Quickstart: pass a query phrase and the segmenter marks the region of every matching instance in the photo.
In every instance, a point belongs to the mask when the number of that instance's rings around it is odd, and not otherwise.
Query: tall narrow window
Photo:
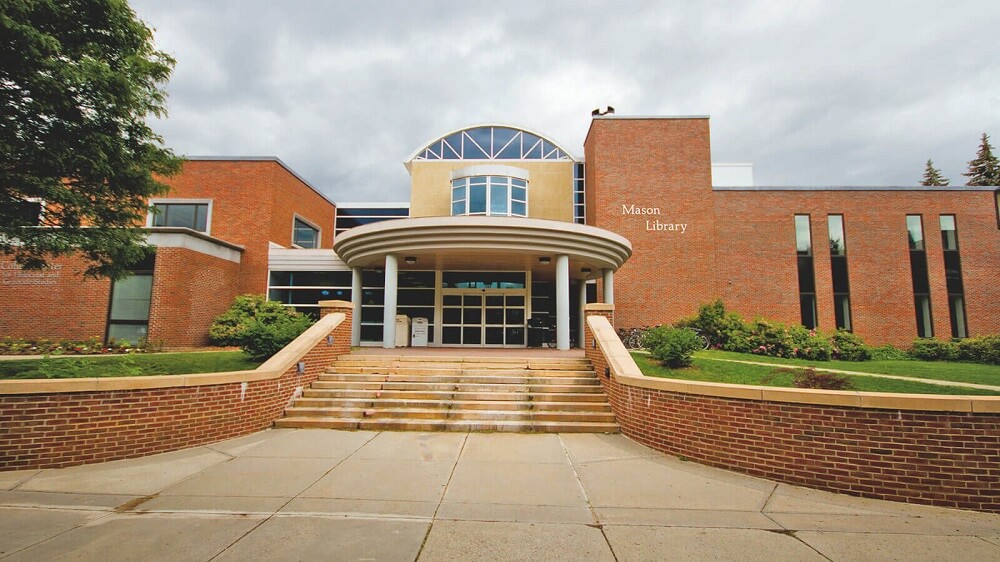
[[[149,316],[155,256],[151,256],[134,266],[130,276],[113,282],[110,296],[106,340],[128,341],[134,344],[148,337]]]
[[[918,337],[933,337],[933,327],[926,250],[921,215],[906,215],[911,268],[911,276],[913,289],[917,331]]]
[[[951,328],[951,335],[955,338],[964,338],[968,336],[966,314],[965,316],[964,288],[959,251],[956,219],[954,215],[940,215],[940,221],[943,251]]]
[[[829,242],[831,261],[832,285],[834,297],[834,308],[836,329],[852,330],[849,282],[847,260],[847,250],[843,215],[828,215],[828,224]]]
[[[818,324],[816,301],[815,280],[809,215],[795,215],[796,252],[797,256],[798,281],[800,300],[801,321],[802,325],[810,329],[815,328]]]

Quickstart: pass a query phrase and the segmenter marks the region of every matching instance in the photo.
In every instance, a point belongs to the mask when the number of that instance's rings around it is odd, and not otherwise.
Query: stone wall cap
[[[331,308],[350,309],[354,308],[352,301],[338,300],[325,300],[321,301],[317,301],[320,308]]]
[[[594,311],[595,312],[615,311],[615,304],[597,303],[589,303],[585,305],[584,310],[586,312]]]

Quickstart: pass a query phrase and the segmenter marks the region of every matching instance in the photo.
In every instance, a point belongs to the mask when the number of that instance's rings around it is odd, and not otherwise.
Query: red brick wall
[[[746,316],[800,323],[800,315],[793,215],[811,214],[819,327],[832,330],[835,326],[827,228],[827,214],[843,214],[845,222],[853,329],[870,343],[908,345],[917,336],[905,222],[905,214],[923,214],[926,240],[935,336],[951,337],[939,223],[940,214],[956,214],[970,335],[1000,333],[1000,285],[996,281],[1000,263],[1000,239],[993,193],[962,191],[712,191],[708,119],[663,119],[595,118],[585,141],[587,223],[628,237],[635,252],[615,275],[616,326],[630,327],[671,323],[695,313],[699,305],[719,297],[731,308]],[[685,233],[647,230],[647,221],[688,224]],[[623,215],[623,204],[660,209],[661,215]]]
[[[601,350],[588,345],[585,353],[595,367],[623,433],[652,448],[709,465],[782,482],[865,497],[996,512],[1000,512],[1000,413],[985,414],[867,409],[714,397],[630,386],[603,375],[608,363]],[[594,337],[588,324],[586,330],[588,343]]]
[[[633,256],[615,274],[616,324],[625,327],[641,326],[673,321],[694,312],[698,303],[711,300],[717,292],[715,286],[715,242],[713,203],[711,192],[711,157],[707,118],[683,119],[593,119],[585,145],[588,224],[624,235],[633,245]],[[687,225],[684,232],[647,230],[647,221]],[[631,215],[623,213],[623,205],[660,209],[660,215]]]
[[[970,335],[1000,333],[1000,284],[996,283],[1000,259],[1000,232],[997,228],[992,192],[924,192],[916,191],[842,191],[776,192],[718,191],[714,194],[718,253],[716,258],[719,293],[727,305],[742,314],[798,323],[800,318],[795,247],[794,214],[810,214],[811,221],[818,310],[820,328],[835,329],[827,215],[842,214],[844,218],[854,331],[870,343],[907,345],[917,336],[905,215],[922,213],[926,245],[935,335],[948,339],[951,335],[939,218],[942,213],[956,215]]]
[[[171,347],[195,347],[209,345],[208,330],[215,318],[227,310],[238,293],[239,287],[240,264],[183,248],[160,247],[157,251],[150,308],[149,341]]]
[[[251,293],[264,294],[267,284],[268,250],[270,240],[287,247],[291,245],[293,211],[319,226],[323,232],[323,248],[332,248],[334,207],[303,183],[277,162],[268,160],[189,160],[184,163],[181,173],[164,181],[171,187],[166,198],[211,199],[213,203],[210,235],[245,247],[239,283],[239,294]]]
[[[181,387],[111,391],[0,395],[0,470],[61,467],[142,456],[186,448],[247,434],[267,428],[281,415],[297,388],[309,386],[337,356],[350,352],[351,312],[338,310],[348,316],[333,330],[334,346],[328,346],[323,338],[301,360],[306,362],[305,374],[297,374],[294,365],[279,378],[254,382]]]
[[[85,261],[77,257],[68,257],[52,260],[54,268],[46,271],[36,272],[23,272],[17,269],[12,259],[0,258],[0,304],[0,337],[63,339],[86,339],[95,337],[103,339],[105,335],[111,282],[107,280],[84,279],[83,272],[86,268]],[[45,284],[23,284],[29,279],[23,275],[30,275],[31,283],[38,282]],[[46,276],[42,278],[34,277],[40,274]]]
[[[335,212],[334,206],[280,166],[276,166],[271,172],[274,188],[272,192],[272,210],[270,240],[286,247],[292,247],[292,237],[293,219],[296,214],[321,229],[320,248],[333,248],[333,243]]]

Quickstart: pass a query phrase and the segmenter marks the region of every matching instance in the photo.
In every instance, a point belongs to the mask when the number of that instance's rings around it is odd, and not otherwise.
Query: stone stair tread
[[[274,423],[278,427],[300,427],[434,431],[572,432],[618,433],[619,429],[598,377],[589,361],[581,358],[545,358],[513,357],[366,355],[362,353],[341,356],[286,409],[285,416]]]
[[[479,406],[483,409],[532,410],[539,411],[585,409],[589,411],[597,411],[608,412],[612,411],[609,404],[602,402],[583,402],[561,401],[542,402],[536,401],[513,401],[477,400],[459,401],[453,400],[413,399],[325,398],[300,398],[294,403],[303,407],[320,407],[332,409],[345,408],[357,408],[402,407],[475,409]]]
[[[570,432],[617,433],[619,429],[618,423],[600,422],[560,422],[493,420],[486,421],[468,420],[414,420],[319,417],[286,417],[275,421],[276,427],[299,427],[330,428],[429,431],[486,431],[509,432]]]
[[[333,409],[301,407],[294,406],[286,409],[286,414],[291,417],[330,417],[335,413],[337,417],[360,418],[398,419],[414,416],[421,420],[423,415],[433,415],[448,418],[480,418],[484,421],[490,421],[494,418],[511,417],[570,418],[564,421],[573,421],[572,418],[598,417],[611,419],[606,421],[614,421],[613,414],[609,412],[547,410],[488,410],[466,409],[390,408],[337,408]],[[368,411],[372,415],[365,415]]]

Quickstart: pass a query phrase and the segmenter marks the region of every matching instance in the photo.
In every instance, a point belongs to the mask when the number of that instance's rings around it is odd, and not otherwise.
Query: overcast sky
[[[777,1],[703,2],[568,2],[384,1],[373,2],[132,0],[133,9],[154,29],[158,45],[178,60],[169,88],[169,117],[154,125],[177,154],[191,155],[276,155],[336,201],[408,201],[409,183],[402,161],[425,143],[453,129],[486,122],[520,125],[544,134],[580,156],[592,109],[612,104],[620,115],[711,115],[713,162],[754,162],[757,185],[916,185],[929,157],[957,185],[986,131],[996,149],[1000,140],[1000,2]]]

